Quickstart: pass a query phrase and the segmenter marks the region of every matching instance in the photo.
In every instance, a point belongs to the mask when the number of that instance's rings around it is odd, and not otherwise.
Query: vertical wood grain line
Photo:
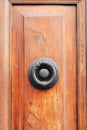
[[[87,0],[86,1],[86,69],[87,67]],[[86,80],[86,129],[87,127],[87,78]],[[87,68],[86,70],[86,77],[87,75]]]
[[[77,44],[78,50],[78,130],[86,130],[86,35],[85,30],[86,32],[86,28],[85,24],[86,26],[85,15],[86,17],[85,10],[86,12],[85,7],[86,5],[85,0],[81,0],[77,5],[77,30],[78,30],[77,33],[77,42],[78,46]]]
[[[78,25],[77,20],[77,5],[76,8],[76,116],[77,130],[78,130],[78,47],[77,43],[78,45],[77,36],[77,30],[78,32],[77,27],[77,23]]]
[[[11,73],[10,58],[10,32],[9,30],[11,21],[10,16],[10,8],[11,6],[8,0],[1,0],[0,5],[0,65],[1,69],[0,78],[0,130],[10,130],[11,128],[10,129],[11,123],[11,81],[10,83],[11,79],[11,75],[10,71]]]
[[[66,64],[66,60],[65,57],[66,59],[65,50],[65,33],[66,35],[65,31],[66,33],[65,22],[66,24],[65,15],[63,18],[63,64],[64,78],[64,128],[63,126],[64,130],[66,130],[66,113],[65,115],[66,111],[65,109],[66,107],[66,102],[65,95],[66,81],[66,69],[65,68]]]

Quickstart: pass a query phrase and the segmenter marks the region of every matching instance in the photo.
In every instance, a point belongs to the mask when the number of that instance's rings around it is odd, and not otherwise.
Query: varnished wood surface
[[[75,4],[79,2],[81,0],[9,0],[11,3],[16,4],[22,4],[20,3],[24,4],[22,3],[27,4]]]
[[[10,130],[11,126],[11,74],[10,57],[10,32],[11,18],[11,14],[10,16],[11,10],[11,5],[8,0],[1,0],[0,3],[0,130]]]
[[[12,129],[15,130],[30,130],[34,129],[39,130],[65,130],[63,129],[72,130],[77,130],[76,113],[76,7],[74,6],[33,6],[13,6],[13,37],[12,44],[13,48],[12,55]],[[60,70],[60,79],[58,83],[54,87],[47,91],[38,90],[32,87],[28,80],[28,68],[33,61],[37,58],[46,56],[54,59],[59,66]]]
[[[11,102],[12,104],[11,97],[11,63],[11,57],[12,53],[10,53],[10,50],[12,50],[11,45],[12,45],[11,34],[12,27],[11,26],[11,19],[10,14],[11,16],[11,10],[12,4],[17,4],[17,3],[21,4],[22,3],[30,4],[33,2],[26,0],[27,1],[22,0],[18,0],[18,3],[17,0],[12,1],[5,0],[1,0],[0,3],[0,69],[1,67],[0,72],[0,130],[12,130],[12,126],[11,121],[12,123],[11,110]],[[77,92],[77,107],[78,109],[77,114],[78,118],[77,120],[78,128],[76,129],[81,130],[85,130],[87,129],[86,126],[86,51],[85,38],[86,40],[85,33],[85,0],[80,0],[78,3],[78,0],[68,1],[64,1],[60,0],[62,1],[53,1],[45,2],[45,3],[49,4],[50,3],[54,3],[58,4],[62,3],[63,4],[67,3],[68,4],[73,4],[71,3],[77,4],[77,49],[78,47],[77,56],[78,61],[77,63],[78,67],[77,73],[78,71],[78,76],[77,85],[78,83]],[[41,1],[42,2],[35,1],[35,4],[42,3],[44,3]],[[19,121],[17,116],[17,121],[15,122]],[[11,4],[8,3],[11,2]],[[33,3],[34,5],[34,0]],[[32,113],[31,116],[32,118]],[[21,127],[21,124],[20,125]]]
[[[86,4],[84,0],[83,0],[78,4],[77,9],[77,48],[78,56],[77,54],[78,71],[77,69],[78,73],[78,83],[77,81],[78,85],[77,92],[78,98],[77,102],[78,106],[77,104],[78,108],[78,130],[87,130],[87,126],[86,122],[87,118],[86,107],[86,79],[87,81],[86,76],[86,22],[85,24],[86,20],[85,18],[86,12],[84,11],[86,8]]]

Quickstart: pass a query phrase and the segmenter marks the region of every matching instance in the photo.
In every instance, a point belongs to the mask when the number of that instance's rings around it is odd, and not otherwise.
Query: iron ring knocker
[[[53,87],[59,79],[60,72],[59,71],[59,67],[57,65],[52,59],[48,58],[39,58],[35,60],[30,66],[28,72],[28,78],[30,82],[34,87],[38,89],[45,90]]]

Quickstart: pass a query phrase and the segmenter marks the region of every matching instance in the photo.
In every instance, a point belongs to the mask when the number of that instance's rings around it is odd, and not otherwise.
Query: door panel
[[[13,47],[12,54],[12,130],[77,130],[76,121],[76,66],[76,62],[77,64],[76,57],[76,6],[64,6],[40,5],[38,6],[13,6],[13,21],[12,25],[13,29],[12,36],[13,36],[12,41],[12,49]],[[56,62],[59,67],[60,71],[60,76],[59,80],[54,87],[48,90],[40,90],[33,87],[30,83],[28,79],[28,71],[29,67],[33,61],[40,57],[48,57],[52,59]]]

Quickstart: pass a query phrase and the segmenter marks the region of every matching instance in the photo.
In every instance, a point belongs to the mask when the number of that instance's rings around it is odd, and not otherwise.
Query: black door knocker
[[[39,58],[35,60],[30,66],[28,72],[28,78],[30,82],[34,87],[38,89],[45,90],[53,87],[59,79],[60,72],[59,71],[59,67],[57,65],[52,59],[48,58]]]

